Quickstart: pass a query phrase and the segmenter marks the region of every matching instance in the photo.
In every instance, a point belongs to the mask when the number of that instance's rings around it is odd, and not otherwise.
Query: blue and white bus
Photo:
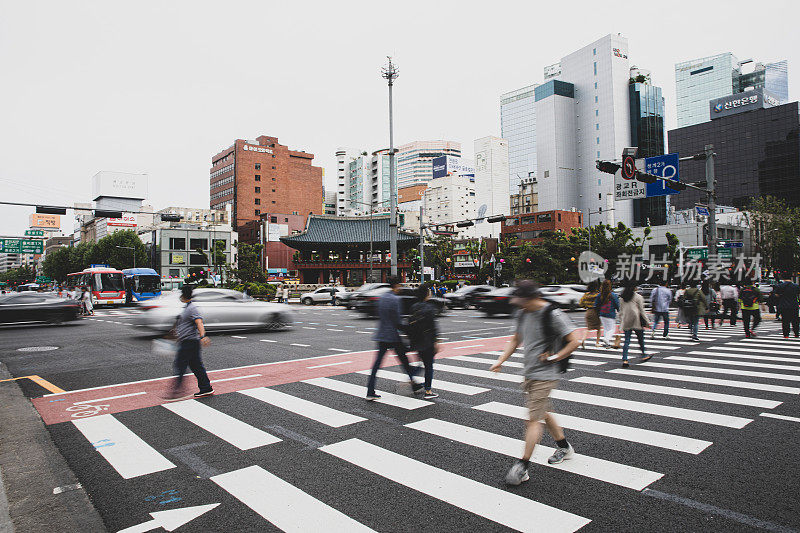
[[[126,297],[126,302],[130,303],[134,301],[144,301],[161,295],[161,277],[154,269],[148,268],[132,268],[122,270],[125,279]]]

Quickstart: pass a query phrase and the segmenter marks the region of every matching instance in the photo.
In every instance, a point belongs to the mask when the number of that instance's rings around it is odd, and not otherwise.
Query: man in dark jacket
[[[784,338],[789,338],[790,325],[796,339],[799,335],[800,318],[798,314],[798,296],[800,293],[800,287],[791,281],[791,274],[787,272],[783,276],[784,281],[776,286],[773,291],[777,296],[777,311],[781,316],[783,334]]]
[[[424,399],[432,399],[438,397],[438,394],[432,391],[433,362],[435,355],[438,351],[438,342],[437,344],[438,331],[436,319],[438,309],[429,301],[431,297],[431,290],[429,284],[421,284],[416,291],[416,295],[419,301],[411,306],[409,322],[407,331],[413,349],[417,350],[420,359],[424,365]]]
[[[377,331],[373,338],[378,344],[378,351],[368,380],[366,400],[373,401],[382,398],[375,390],[376,376],[386,352],[390,349],[394,350],[410,380],[412,388],[416,392],[422,389],[422,385],[414,382],[414,377],[416,373],[416,369],[410,365],[406,353],[406,347],[400,337],[399,331],[404,329],[401,300],[397,295],[400,290],[400,280],[396,277],[391,277],[387,280],[391,289],[377,301],[377,311],[379,322]]]

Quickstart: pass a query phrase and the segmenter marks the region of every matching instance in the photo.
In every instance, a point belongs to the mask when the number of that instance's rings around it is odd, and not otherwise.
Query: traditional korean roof
[[[368,247],[371,240],[375,249],[388,248],[390,232],[388,215],[374,216],[370,222],[370,217],[346,217],[310,215],[304,232],[296,235],[280,238],[281,242],[295,249],[342,248],[355,248]],[[401,230],[397,230],[398,249],[411,249],[418,243],[419,237],[415,234]]]

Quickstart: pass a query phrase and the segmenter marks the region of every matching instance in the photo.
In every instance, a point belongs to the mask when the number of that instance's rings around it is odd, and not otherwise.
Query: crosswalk
[[[518,353],[497,373],[488,370],[498,351],[437,360],[434,387],[441,395],[440,401],[428,401],[396,392],[408,379],[398,368],[381,369],[378,374],[380,401],[363,403],[367,371],[277,386],[246,389],[224,397],[166,403],[145,416],[104,414],[71,422],[97,452],[97,459],[126,480],[180,469],[160,451],[159,435],[145,430],[150,418],[157,418],[166,432],[200,431],[228,453],[239,453],[231,469],[209,477],[210,482],[264,520],[285,531],[367,531],[393,529],[390,524],[381,528],[328,493],[348,489],[321,469],[315,490],[308,480],[260,462],[257,457],[292,453],[299,435],[307,434],[302,462],[325,464],[359,475],[368,474],[383,495],[398,487],[444,506],[515,530],[575,531],[603,517],[589,516],[580,506],[544,499],[540,491],[509,491],[498,482],[505,471],[484,472],[487,463],[508,465],[523,450],[522,423],[529,417],[519,391],[521,358]],[[596,498],[619,498],[611,488],[640,491],[658,483],[677,469],[690,468],[690,459],[727,442],[736,432],[753,424],[792,423],[793,417],[770,411],[800,396],[800,357],[800,342],[772,343],[783,339],[765,327],[757,348],[741,340],[738,331],[722,329],[707,333],[711,343],[676,344],[674,340],[645,342],[654,359],[620,369],[620,350],[598,348],[589,342],[575,359],[576,367],[553,392],[554,417],[577,446],[574,458],[552,466],[546,462],[554,450],[544,442],[536,448],[532,461],[540,485],[551,476],[575,476],[589,484],[579,486]],[[452,462],[474,461],[477,456],[484,460],[458,469]],[[419,443],[441,452],[426,453]],[[616,454],[620,446],[634,453]]]

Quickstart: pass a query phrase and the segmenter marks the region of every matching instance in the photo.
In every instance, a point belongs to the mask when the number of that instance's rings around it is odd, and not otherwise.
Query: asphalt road
[[[150,340],[129,324],[130,310],[100,310],[95,317],[68,326],[4,328],[0,336],[0,355],[14,377],[37,376],[66,391],[90,388],[95,390],[46,396],[50,392],[29,378],[17,381],[41,411],[79,405],[75,420],[46,425],[53,439],[93,501],[110,531],[120,531],[153,519],[150,513],[218,503],[176,531],[358,530],[363,527],[378,531],[530,530],[553,531],[788,531],[800,528],[796,488],[800,483],[797,466],[800,380],[800,343],[775,336],[774,323],[765,323],[760,338],[744,342],[740,327],[701,332],[704,343],[689,343],[684,330],[674,330],[668,341],[646,342],[656,354],[652,361],[621,370],[618,352],[594,348],[592,341],[574,357],[573,370],[565,374],[553,404],[579,456],[556,468],[535,463],[529,482],[510,488],[501,481],[520,448],[524,415],[516,368],[508,367],[500,376],[485,373],[510,325],[509,318],[486,318],[474,311],[452,311],[439,322],[448,346],[433,381],[441,397],[429,402],[386,394],[382,403],[367,403],[362,398],[366,376],[351,369],[369,367],[369,354],[354,353],[373,349],[370,335],[376,323],[340,308],[297,308],[297,325],[286,332],[247,332],[214,335],[203,356],[209,371],[254,365],[256,376],[226,382],[229,392],[208,398],[142,408],[127,408],[116,384],[145,381],[125,386],[126,395],[138,398],[170,373],[170,361],[150,353]],[[263,388],[269,370],[302,363],[304,373]],[[398,393],[399,381],[379,378],[378,389]],[[546,435],[540,452],[545,460],[553,440]],[[19,351],[46,346],[57,348],[49,351]],[[396,366],[381,376],[398,377]],[[569,314],[580,325],[581,313]]]

